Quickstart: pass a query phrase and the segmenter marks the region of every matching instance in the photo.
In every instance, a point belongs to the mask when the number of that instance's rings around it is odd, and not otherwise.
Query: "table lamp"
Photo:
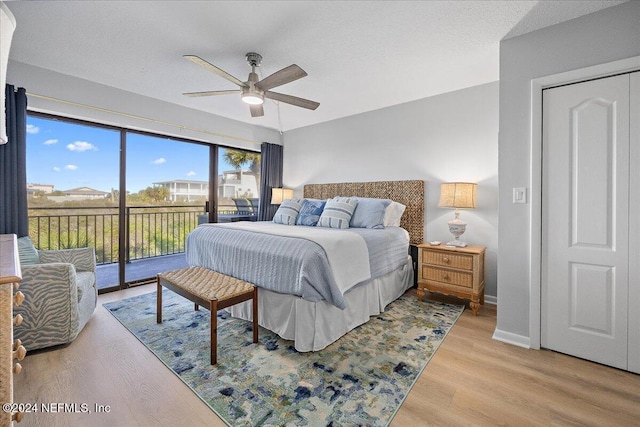
[[[465,247],[468,245],[460,240],[460,236],[465,232],[467,224],[459,218],[460,213],[459,209],[476,207],[476,192],[477,184],[464,182],[441,183],[440,196],[438,207],[447,208],[455,208],[455,218],[448,222],[450,233],[456,238],[446,244],[448,246],[461,247]]]
[[[272,188],[271,203],[275,205],[279,205],[285,200],[293,198],[293,190],[284,188]]]

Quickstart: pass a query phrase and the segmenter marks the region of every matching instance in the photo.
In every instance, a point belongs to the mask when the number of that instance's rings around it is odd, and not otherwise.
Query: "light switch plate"
[[[527,203],[527,189],[524,187],[515,187],[517,188],[513,188],[513,203],[516,204],[523,204]]]

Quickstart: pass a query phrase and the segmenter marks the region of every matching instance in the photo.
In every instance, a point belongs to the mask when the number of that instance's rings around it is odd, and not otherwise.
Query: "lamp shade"
[[[440,190],[440,199],[437,207],[450,208],[476,208],[476,192],[477,184],[464,182],[452,182],[450,183],[442,183]]]
[[[284,188],[272,188],[271,204],[279,205],[285,200],[293,198],[293,190]]]

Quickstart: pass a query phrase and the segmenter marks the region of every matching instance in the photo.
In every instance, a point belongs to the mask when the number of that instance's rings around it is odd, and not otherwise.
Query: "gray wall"
[[[28,95],[28,109],[107,124],[197,140],[259,151],[261,142],[281,143],[281,138],[279,132],[177,105],[125,91],[112,87],[58,73],[15,61],[9,61],[7,73],[7,82],[17,87],[24,87],[29,93],[97,107],[103,110],[92,109],[67,103],[63,103]],[[142,120],[133,116],[149,117],[155,121]],[[114,114],[104,110],[113,110],[130,116]],[[181,125],[185,128],[168,125],[164,122]]]
[[[499,302],[496,335],[513,336],[515,341],[525,345],[530,335],[529,325],[531,241],[529,237],[530,227],[537,226],[531,222],[530,204],[512,204],[512,187],[531,187],[532,166],[531,161],[532,142],[531,135],[531,80],[568,71],[628,58],[640,55],[640,2],[629,2],[598,12],[514,38],[502,41],[500,52],[500,79],[499,196],[498,288]]]
[[[303,128],[286,132],[284,136],[284,186],[295,189],[297,195],[302,196],[302,184],[311,183],[419,179],[426,180],[426,213],[425,240],[448,241],[452,239],[446,222],[453,218],[453,210],[437,208],[440,183],[448,181],[469,181],[478,183],[478,209],[462,211],[461,216],[468,224],[463,240],[473,244],[481,244],[488,247],[486,261],[486,293],[489,301],[495,301],[496,291],[497,225],[498,83],[494,82]]]

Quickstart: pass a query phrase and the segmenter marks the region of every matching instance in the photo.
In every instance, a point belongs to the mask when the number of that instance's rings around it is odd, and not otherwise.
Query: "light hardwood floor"
[[[482,307],[476,318],[466,309],[422,374],[391,423],[393,427],[439,425],[564,425],[625,426],[640,425],[640,376],[549,351],[527,350],[491,340],[496,322],[496,308],[489,305]],[[102,303],[156,290],[153,284],[100,296],[95,314],[75,342],[64,348],[30,354],[23,362],[23,371],[15,380],[15,402],[33,402],[88,403],[92,411],[95,404],[109,405],[111,412],[95,413],[28,413],[19,426],[219,426],[225,425],[202,401],[102,307]],[[436,299],[455,302],[461,301],[435,295]]]

